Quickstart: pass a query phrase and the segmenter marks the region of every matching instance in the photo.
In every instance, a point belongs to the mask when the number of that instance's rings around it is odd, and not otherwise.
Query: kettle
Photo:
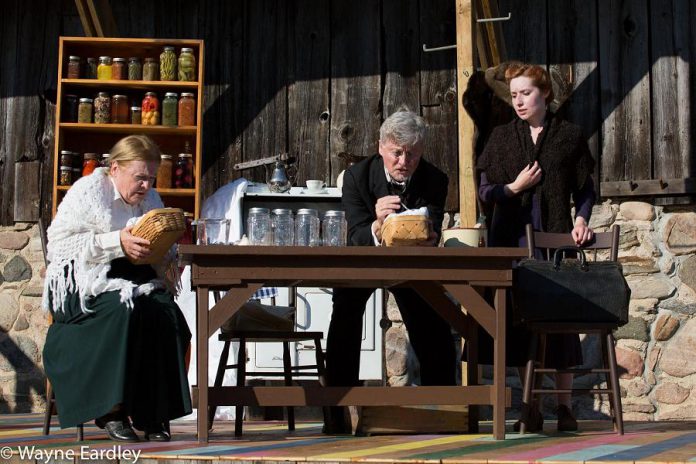
[[[287,174],[285,165],[280,161],[276,161],[274,168],[270,177],[267,181],[267,184],[270,192],[277,193],[282,193],[287,191],[291,188],[291,183],[289,179]]]

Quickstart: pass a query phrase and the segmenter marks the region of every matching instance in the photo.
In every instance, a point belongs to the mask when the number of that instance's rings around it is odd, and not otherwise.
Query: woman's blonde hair
[[[554,95],[551,78],[547,70],[540,66],[539,65],[516,62],[511,62],[508,66],[505,72],[505,78],[508,85],[509,86],[511,80],[521,76],[527,77],[532,80],[533,85],[539,88],[542,93],[548,92],[546,99],[546,103],[548,104],[553,101]]]
[[[109,163],[117,162],[120,166],[133,161],[160,162],[160,157],[161,153],[159,148],[152,139],[144,135],[131,135],[121,139],[114,145],[110,151]]]

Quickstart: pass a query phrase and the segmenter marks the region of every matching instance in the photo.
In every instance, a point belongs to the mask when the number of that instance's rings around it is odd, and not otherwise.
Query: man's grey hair
[[[424,141],[426,133],[426,124],[423,118],[412,111],[404,110],[399,110],[388,117],[383,123],[380,128],[380,142],[384,142],[391,141],[401,146],[413,147],[419,143]]]

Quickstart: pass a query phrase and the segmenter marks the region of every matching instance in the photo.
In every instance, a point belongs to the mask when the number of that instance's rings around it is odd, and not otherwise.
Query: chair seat
[[[262,331],[256,330],[252,331],[242,330],[235,330],[233,331],[221,333],[218,337],[219,341],[234,341],[244,337],[247,341],[260,342],[275,342],[290,341],[290,342],[320,339],[324,336],[322,332],[316,332],[277,331],[273,330]]]

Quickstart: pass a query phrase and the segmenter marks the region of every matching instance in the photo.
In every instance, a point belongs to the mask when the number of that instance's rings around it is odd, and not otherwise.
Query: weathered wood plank
[[[330,143],[331,165],[331,183],[335,184],[336,177],[345,165],[337,154],[344,152],[359,156],[367,156],[377,153],[378,133],[382,118],[381,97],[381,47],[379,2],[366,2],[359,8],[351,1],[336,1],[332,3],[331,20],[331,128]]]
[[[289,49],[288,107],[288,125],[289,153],[297,158],[297,170],[296,181],[297,185],[304,185],[305,179],[320,179],[330,184],[331,178],[331,169],[329,145],[330,129],[331,125],[329,75],[331,34],[329,29],[330,3],[322,0],[289,1],[288,41]]]
[[[606,0],[599,3],[599,22],[601,106],[603,124],[602,133],[602,155],[601,178],[606,181],[649,179],[651,175],[651,131],[648,26],[648,9],[647,0]]]
[[[419,68],[421,64],[427,66],[432,54],[423,52],[423,57],[420,61],[421,49],[420,42],[432,42],[438,39],[428,36],[427,32],[421,30],[421,37],[418,36],[419,24],[419,14],[417,2],[405,2],[397,0],[384,0],[382,8],[382,19],[384,62],[384,91],[382,105],[385,119],[404,105],[412,111],[419,113],[419,108],[422,104],[419,85]],[[440,19],[434,11],[437,7],[427,9],[427,13],[434,16],[423,21],[421,27],[432,20],[437,22],[438,28]],[[451,50],[435,54],[438,55],[452,56]],[[424,72],[422,78],[427,79],[431,72]],[[423,95],[424,101],[428,101],[431,95]],[[397,16],[400,21],[393,21]]]
[[[421,112],[429,126],[425,154],[428,160],[447,173],[449,180],[446,208],[449,212],[459,210],[458,142],[457,131],[458,112],[458,96],[456,69],[457,65],[457,50],[420,53],[420,82]],[[420,4],[420,42],[433,46],[456,44],[455,2],[438,2],[436,3]],[[470,199],[475,204],[475,196]]]
[[[545,65],[547,61],[547,2],[543,0],[499,0],[499,11],[504,15],[511,11],[512,19],[502,24],[503,32],[508,59]]]
[[[41,161],[21,161],[15,163],[14,195],[13,216],[13,221],[32,222],[38,221],[40,208],[40,189]]]

